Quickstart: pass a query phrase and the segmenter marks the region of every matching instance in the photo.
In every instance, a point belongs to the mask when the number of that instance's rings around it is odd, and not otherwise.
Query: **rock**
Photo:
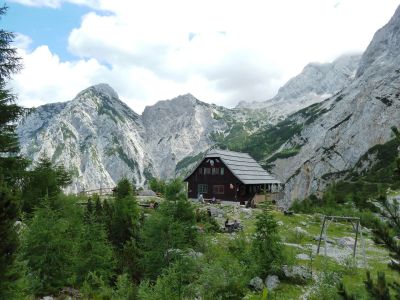
[[[255,277],[251,279],[249,283],[249,287],[254,290],[259,291],[263,290],[264,286],[262,279],[259,277]]]
[[[187,251],[186,255],[192,258],[196,258],[195,259],[199,258],[203,256],[203,253],[195,251],[196,250],[190,249],[188,250]]]
[[[327,237],[326,242],[330,244],[334,244],[334,241],[328,238]],[[320,239],[320,237],[319,236],[315,236],[314,239],[315,241],[319,241]],[[322,244],[324,242],[324,238],[322,236],[321,240]]]
[[[280,281],[278,277],[279,276],[273,275],[268,275],[266,279],[265,280],[265,285],[269,291],[271,291],[278,287],[279,283],[280,285]]]
[[[248,208],[240,208],[240,211],[246,214],[246,215],[250,215],[250,217],[253,213],[252,209]]]
[[[288,115],[310,105],[321,101],[347,86],[353,79],[354,75],[361,57],[360,55],[343,55],[331,63],[310,63],[306,65],[300,74],[292,78],[279,89],[277,95],[270,99],[262,102],[240,102],[237,107],[242,108],[247,108],[251,107],[258,110],[266,109],[277,118]]]
[[[344,237],[339,239],[338,238],[337,243],[340,247],[341,246],[353,247],[355,242],[355,239],[351,237]]]
[[[139,196],[157,196],[157,195],[154,191],[150,190],[139,190],[138,193]]]
[[[308,235],[308,232],[300,227],[296,226],[298,227],[296,227],[292,230],[297,234],[304,235]]]
[[[309,270],[306,267],[302,266],[290,266],[284,265],[282,268],[283,271],[286,277],[290,278],[294,278],[300,280],[306,280],[311,278],[311,274]]]
[[[302,253],[298,254],[296,256],[297,259],[304,260],[310,260],[310,256],[306,254]]]
[[[168,249],[167,249],[164,254],[164,257],[174,257],[182,254],[184,252],[180,249],[172,248]]]
[[[224,211],[223,210],[213,206],[210,206],[209,209],[210,212],[212,217],[216,217],[223,218],[224,214]]]

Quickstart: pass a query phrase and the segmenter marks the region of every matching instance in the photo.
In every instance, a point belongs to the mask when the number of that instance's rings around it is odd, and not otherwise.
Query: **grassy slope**
[[[348,289],[362,296],[366,296],[363,283],[366,269],[363,265],[362,252],[362,248],[360,243],[357,252],[357,262],[359,267],[353,268],[352,260],[344,255],[341,263],[332,258],[327,258],[322,255],[315,256],[315,248],[318,242],[313,239],[320,234],[321,227],[321,215],[297,214],[293,216],[285,216],[280,212],[274,212],[275,219],[283,223],[280,227],[280,232],[284,242],[287,243],[286,247],[287,251],[291,252],[294,258],[294,264],[299,265],[310,266],[310,261],[297,259],[295,257],[298,253],[311,254],[310,249],[314,248],[312,267],[312,271],[315,277],[321,276],[321,272],[328,270],[341,273],[345,284]],[[388,268],[387,263],[389,260],[388,252],[382,247],[374,244],[371,239],[371,235],[368,230],[364,230],[363,234],[366,246],[367,267],[375,277],[377,271],[385,271],[388,281],[395,278],[396,274]],[[287,282],[281,282],[278,289],[271,293],[271,299],[300,299],[302,295],[315,288],[315,279],[304,285],[300,285]],[[246,214],[233,212],[231,207],[222,207],[226,215],[231,219],[238,218],[244,226],[244,234],[249,237],[254,233],[255,227],[255,216],[260,210],[253,210],[253,214],[250,218],[246,218]],[[328,234],[328,238],[332,240],[345,237],[355,237],[350,223],[334,222],[329,225]],[[214,241],[221,247],[229,251],[228,246],[228,242],[236,236],[235,234],[219,233],[209,234],[207,238]],[[307,235],[297,237],[293,230],[294,227],[299,227],[307,231]],[[351,249],[342,248],[334,246],[336,250],[351,253]],[[328,244],[328,252],[333,246]],[[222,226],[223,219],[219,220]],[[320,251],[323,255],[323,246]]]

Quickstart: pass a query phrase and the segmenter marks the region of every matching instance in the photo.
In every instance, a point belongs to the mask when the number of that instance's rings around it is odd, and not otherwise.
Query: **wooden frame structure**
[[[324,216],[324,217],[319,238],[318,243],[317,251],[316,254],[318,255],[319,253],[322,239],[324,239],[324,250],[325,257],[327,254],[327,231],[328,227],[332,221],[337,220],[342,220],[350,222],[352,226],[355,233],[355,239],[353,249],[353,258],[355,258],[357,246],[358,239],[358,235],[360,234],[360,238],[362,242],[363,252],[364,264],[366,264],[365,257],[365,245],[362,234],[362,230],[360,222],[360,218],[356,217],[331,216]]]

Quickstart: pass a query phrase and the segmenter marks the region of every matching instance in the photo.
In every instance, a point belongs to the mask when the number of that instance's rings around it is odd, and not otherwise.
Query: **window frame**
[[[207,194],[208,192],[208,184],[198,184],[197,190],[198,188],[198,194]]]
[[[213,194],[220,195],[226,194],[225,193],[225,186],[223,185],[213,185]]]

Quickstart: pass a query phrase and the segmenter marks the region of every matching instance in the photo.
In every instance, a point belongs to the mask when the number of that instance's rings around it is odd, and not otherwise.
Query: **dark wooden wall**
[[[196,198],[199,196],[198,187],[199,184],[208,184],[208,193],[203,194],[203,198],[212,198],[214,195],[217,199],[235,201],[236,199],[236,190],[241,183],[229,170],[222,162],[219,158],[210,158],[205,158],[202,162],[192,174],[187,178],[188,186],[188,198]],[[214,168],[224,168],[224,175],[214,175],[210,174],[204,175],[202,171],[201,175],[199,172],[199,168],[212,168],[209,162],[206,161],[210,159],[214,160]],[[213,194],[213,185],[224,185],[224,194]],[[233,189],[230,188],[231,183],[233,185]],[[216,159],[220,161],[216,163]]]

